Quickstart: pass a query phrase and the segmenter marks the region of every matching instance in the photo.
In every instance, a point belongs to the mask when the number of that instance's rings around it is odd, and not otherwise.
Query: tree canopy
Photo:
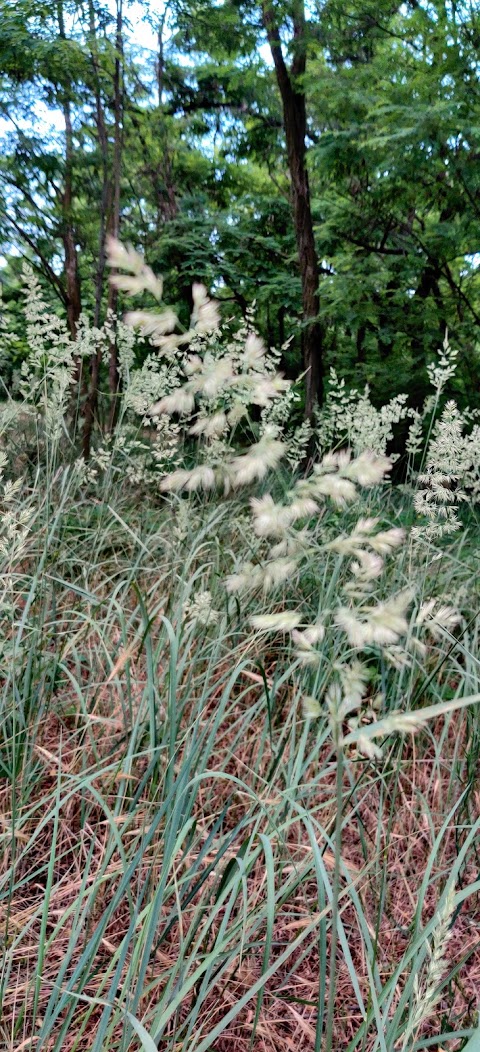
[[[366,381],[380,400],[402,387],[417,402],[425,395],[427,365],[447,332],[460,353],[456,395],[471,398],[479,386],[480,138],[479,60],[480,12],[470,3],[416,0],[401,5],[388,0],[328,0],[306,4],[301,0],[176,0],[138,5],[127,0],[49,0],[4,2],[0,11],[0,225],[4,298],[16,304],[22,258],[40,272],[48,296],[61,302],[73,336],[82,310],[98,324],[118,302],[106,279],[104,243],[109,232],[134,245],[165,278],[169,298],[184,319],[190,315],[192,282],[202,280],[232,314],[244,315],[254,303],[259,329],[270,344],[283,348],[283,368],[291,377],[306,371],[306,413],[322,395],[323,377],[332,366],[357,387]],[[111,384],[118,383],[113,359]]]

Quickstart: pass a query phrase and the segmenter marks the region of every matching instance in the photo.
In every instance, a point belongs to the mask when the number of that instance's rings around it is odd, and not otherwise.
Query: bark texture
[[[316,403],[322,399],[323,376],[322,355],[322,332],[319,320],[319,269],[314,237],[307,163],[306,133],[307,126],[305,93],[302,82],[306,67],[305,15],[303,1],[295,1],[292,12],[294,31],[292,64],[288,69],[283,52],[271,0],[263,0],[263,20],[275,68],[282,104],[288,163],[291,185],[292,207],[302,291],[303,333],[302,343],[304,367],[306,371],[306,417],[311,418]]]
[[[76,338],[77,325],[81,312],[81,295],[78,262],[72,218],[73,188],[73,131],[70,100],[65,92],[62,102],[63,113],[65,124],[65,173],[63,193],[61,198],[62,212],[62,236],[64,251],[67,320],[72,339]],[[62,40],[66,40],[62,2],[57,7],[59,34]]]
[[[114,81],[114,133],[113,156],[113,186],[111,222],[109,228],[109,233],[118,240],[120,228],[120,203],[122,158],[123,150],[123,21],[122,0],[117,0],[116,7],[116,51]],[[117,342],[114,338],[110,347],[109,366],[109,387],[111,402],[108,424],[108,430],[113,431],[116,425],[119,409],[119,398],[121,387]],[[108,310],[116,312],[118,296],[118,290],[110,283],[108,301]]]

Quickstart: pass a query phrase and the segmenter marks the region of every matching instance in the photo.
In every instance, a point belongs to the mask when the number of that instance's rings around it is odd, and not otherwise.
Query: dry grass
[[[456,859],[462,837],[461,824],[451,826],[437,849],[433,841],[462,786],[451,778],[459,737],[468,734],[464,716],[451,717],[440,763],[431,737],[422,736],[404,753],[394,798],[390,800],[374,770],[368,771],[353,795],[348,790],[357,779],[358,767],[352,760],[345,773],[345,822],[342,840],[343,888],[351,881],[359,896],[368,929],[377,946],[376,963],[384,983],[407,951],[420,883],[433,851],[436,860],[421,916],[424,924],[435,914],[439,892]],[[123,781],[124,807],[114,819],[126,853],[151,820],[152,800],[148,784],[136,802],[133,821],[129,803],[146,763],[142,756],[122,775],[125,736],[121,704],[115,701],[115,681],[127,661],[123,655],[97,691],[88,735],[83,734],[83,712],[64,714],[65,698],[39,727],[34,749],[35,767],[35,813],[23,822],[17,839],[16,892],[2,907],[1,926],[11,945],[23,933],[11,952],[11,969],[2,1004],[2,1034],[17,1034],[5,1049],[37,1048],[31,1014],[45,886],[35,875],[47,872],[53,824],[48,821],[30,846],[29,841],[51,809],[59,774],[68,786],[87,769],[95,769],[94,788],[107,808],[118,810],[118,784]],[[116,888],[123,868],[118,853],[102,871],[109,826],[103,805],[90,801],[86,821],[84,787],[74,790],[62,808],[56,843],[53,883],[48,912],[48,954],[42,971],[36,1026],[41,1022],[68,948],[73,925],[66,919],[80,892],[88,852],[94,842],[87,884],[96,890],[84,932],[92,931]],[[299,948],[267,983],[258,1020],[251,1000],[210,1047],[218,1052],[280,1052],[315,1047],[320,960],[314,939],[306,954]],[[216,816],[225,808],[222,834],[235,829],[252,813],[252,795],[224,778],[225,774],[256,791],[264,813],[264,830],[278,812],[279,795],[287,786],[269,786],[268,772],[274,757],[273,741],[264,735],[264,712],[246,722],[240,742],[229,718],[220,723],[215,748],[197,796],[194,811],[199,840],[206,840]],[[449,966],[460,966],[422,1036],[435,1035],[441,1017],[444,1030],[473,1026],[480,975],[480,917],[478,895],[468,900],[455,918],[448,950]],[[103,1008],[86,1004],[84,998],[98,996],[102,977],[127,934],[131,916],[125,895],[101,938],[90,979],[83,984],[82,997],[61,1048],[88,1052]],[[205,1034],[220,1022],[262,974],[262,940],[237,957],[202,1004],[197,1026]],[[205,899],[205,884],[169,928],[150,961],[146,983],[153,988],[141,1001],[141,1015],[145,1017],[160,995],[184,941],[198,921],[198,904]],[[312,871],[275,913],[271,961],[319,914],[318,887]],[[304,769],[302,792],[310,810],[327,828],[334,818],[334,768],[327,744],[316,762],[326,772],[320,782],[313,767]],[[347,963],[339,953],[335,1010],[335,1048],[344,1049],[362,1022]],[[367,1004],[370,984],[359,920],[347,891],[341,901],[341,916],[359,986]],[[301,871],[313,850],[304,823],[298,818],[277,845],[283,873]],[[154,883],[162,869],[163,829],[161,825],[145,852],[136,887],[144,880]],[[265,896],[265,867],[261,857],[248,876],[248,900],[252,908]],[[6,831],[12,828],[11,795],[5,786],[1,794],[1,826]],[[172,862],[179,882],[198,854],[198,846]],[[242,697],[240,710],[248,711],[262,689],[250,673],[250,692]],[[145,680],[145,664],[129,655],[133,682]],[[461,874],[464,885],[476,879],[476,864],[473,852]],[[177,1029],[188,1016],[195,989],[174,1017]],[[206,726],[219,699],[214,690],[201,716]],[[237,856],[242,836],[235,835],[222,863]],[[474,813],[480,812],[480,790],[474,788],[469,805]],[[63,1017],[42,1048],[54,1049]],[[159,932],[170,914],[172,902],[165,902],[159,918]],[[69,958],[70,975],[83,950],[81,941]],[[202,870],[215,862],[217,847],[202,857]],[[322,844],[327,871],[332,872],[334,855]],[[121,1047],[122,1027],[118,1026],[108,1047]],[[173,1023],[166,1031],[170,1049],[185,1047],[175,1043]],[[213,943],[222,919],[222,910],[209,933]],[[213,890],[218,873],[212,872],[206,884]],[[21,1040],[18,1034],[19,1011],[23,1013]],[[4,848],[4,873],[10,863]],[[287,768],[289,743],[282,759]],[[181,770],[181,751],[175,761]]]
[[[30,556],[19,565],[11,639],[24,616],[26,647],[18,675],[5,670],[0,758],[11,773],[0,788],[1,883],[0,1046],[6,1052],[31,1049],[35,1052],[131,1052],[142,1047],[126,1016],[130,1010],[166,1052],[281,1052],[325,1048],[318,1011],[325,1017],[331,976],[331,894],[335,879],[335,818],[339,802],[343,810],[339,883],[340,938],[336,962],[333,1048],[378,1052],[378,1030],[371,993],[387,990],[380,1010],[392,1028],[388,1047],[400,1052],[403,1026],[412,1000],[412,972],[424,969],[438,906],[452,873],[457,894],[473,885],[454,913],[439,1001],[415,1036],[417,1041],[474,1027],[480,972],[480,933],[475,826],[480,810],[477,731],[467,711],[448,714],[410,741],[392,740],[378,765],[350,753],[345,758],[342,800],[337,800],[335,754],[326,722],[306,724],[291,679],[277,679],[284,659],[280,645],[256,650],[239,614],[221,633],[179,630],[188,577],[218,583],[217,547],[198,541],[198,551],[173,556],[160,532],[137,543],[131,526],[116,536],[107,516],[94,534],[91,522],[58,545],[30,609],[26,598],[45,536],[39,532]],[[464,657],[438,673],[435,689],[454,691],[466,671]],[[426,675],[434,674],[438,658],[432,649],[425,662]],[[363,1032],[361,1002],[370,1016]],[[12,718],[12,696],[21,715]],[[29,651],[35,660],[27,678]]]

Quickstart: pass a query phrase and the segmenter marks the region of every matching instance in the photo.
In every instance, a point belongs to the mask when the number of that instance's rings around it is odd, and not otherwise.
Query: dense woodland
[[[480,311],[478,252],[480,245],[480,106],[478,72],[480,14],[475,3],[327,0],[323,3],[224,2],[116,3],[3,1],[1,12],[1,82],[0,236],[3,249],[2,281],[6,304],[17,302],[22,259],[28,259],[37,270],[52,303],[60,304],[73,335],[82,310],[98,325],[118,300],[106,279],[104,243],[108,232],[134,245],[165,278],[169,300],[189,319],[192,281],[202,280],[233,315],[242,315],[254,303],[259,330],[270,345],[284,348],[283,370],[292,378],[306,368],[306,408],[309,413],[331,366],[357,387],[368,381],[377,401],[405,389],[417,406],[426,392],[426,365],[448,332],[461,357],[454,390],[460,401],[478,391],[480,372],[477,346]],[[110,385],[118,382],[113,346]],[[15,352],[20,360],[24,349],[20,330]]]

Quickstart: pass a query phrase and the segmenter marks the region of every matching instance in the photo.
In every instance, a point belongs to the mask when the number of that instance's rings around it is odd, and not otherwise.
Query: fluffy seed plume
[[[125,323],[131,327],[140,329],[142,335],[154,337],[163,336],[167,333],[171,333],[178,323],[178,318],[174,311],[170,308],[166,308],[161,314],[145,311],[135,311],[127,313],[125,317]]]
[[[192,390],[199,393],[203,393],[207,398],[215,398],[229,383],[233,375],[233,364],[231,360],[227,355],[220,359],[205,358],[201,370],[196,371],[194,378],[190,381]]]
[[[267,407],[271,401],[279,397],[279,395],[288,389],[290,385],[290,381],[286,380],[279,376],[271,378],[261,376],[254,384],[250,397],[251,403],[261,407]]]
[[[191,470],[183,469],[178,469],[167,476],[163,479],[160,485],[160,489],[164,492],[175,491],[179,491],[185,488],[190,492],[201,490],[207,491],[213,489],[215,485],[215,474],[212,468],[206,465],[199,465]]]
[[[131,245],[125,246],[117,239],[109,235],[106,242],[107,256],[107,262],[109,266],[123,270],[135,275],[140,274],[145,265],[143,256],[134,249]]]
[[[253,590],[261,585],[263,581],[263,572],[260,566],[254,566],[252,563],[248,562],[243,565],[241,570],[233,574],[228,575],[226,579],[226,584],[227,592],[234,594],[238,592]]]
[[[343,746],[357,745],[358,751],[372,759],[380,758],[382,754],[381,748],[377,745],[375,739],[384,738],[394,733],[415,733],[423,727],[426,721],[421,712],[403,712],[398,710],[392,712],[385,718],[366,725],[360,723],[343,738]]]
[[[364,487],[368,487],[378,485],[383,481],[385,476],[391,468],[391,462],[389,458],[366,451],[357,456],[344,470],[347,477]]]
[[[199,309],[208,299],[208,295],[206,287],[202,283],[194,282],[192,286],[192,297],[194,308]]]
[[[245,485],[255,480],[261,480],[272,469],[276,467],[284,455],[285,447],[283,443],[265,434],[257,444],[250,447],[247,453],[234,458],[232,462],[233,482],[235,486]]]
[[[388,555],[395,548],[400,546],[403,542],[405,538],[405,531],[399,527],[394,527],[389,530],[380,532],[370,537],[368,541],[370,547],[375,551],[381,555]]]
[[[381,575],[384,565],[383,559],[378,554],[360,549],[359,549],[356,561],[352,562],[351,569],[354,576],[362,582],[371,581],[377,578]]]
[[[199,308],[196,324],[196,330],[201,333],[209,333],[219,328],[220,324],[220,316],[216,305],[214,301],[208,301]]]
[[[245,344],[245,348],[241,358],[241,362],[245,367],[250,368],[259,364],[265,356],[265,346],[262,339],[256,333],[249,333]]]
[[[301,614],[297,611],[285,610],[279,613],[260,615],[256,615],[251,618],[251,623],[254,629],[263,632],[290,632],[301,624]]]
[[[163,280],[156,277],[151,268],[146,265],[142,255],[134,250],[132,246],[125,247],[121,242],[112,237],[107,237],[107,264],[114,269],[127,271],[127,274],[115,274],[111,275],[110,281],[113,286],[129,295],[135,295],[146,291],[150,293],[160,302],[163,294]]]
[[[319,622],[308,626],[303,631],[294,630],[292,633],[292,638],[296,645],[302,648],[309,649],[324,639],[325,633],[325,629],[323,624]]]
[[[412,599],[412,591],[408,589],[374,607],[363,607],[359,612],[347,607],[340,607],[337,611],[335,620],[337,625],[345,632],[352,646],[358,648],[371,644],[386,646],[397,643],[400,637],[407,632],[406,611]]]
[[[321,706],[317,699],[312,696],[304,696],[302,699],[302,706],[303,714],[307,720],[317,718],[321,715]]]
[[[176,413],[183,415],[190,414],[193,410],[195,402],[194,396],[185,386],[176,389],[169,395],[165,396],[151,407],[150,412],[151,417],[164,413],[169,415]]]
[[[424,625],[435,639],[441,638],[444,631],[451,632],[461,621],[461,615],[458,609],[442,604],[437,605],[437,599],[429,599],[423,603],[417,616],[416,621],[416,625]]]
[[[250,503],[254,519],[254,529],[257,536],[264,536],[281,537],[284,532],[286,524],[282,513],[284,509],[280,506],[276,504],[270,494],[266,494],[260,498],[252,497]]]
[[[365,694],[367,685],[369,678],[369,670],[363,663],[354,659],[351,663],[339,666],[338,671],[342,694],[342,698],[340,706],[340,715],[342,719],[346,719],[348,715],[359,707]]]
[[[219,328],[220,323],[220,319],[216,302],[209,299],[207,290],[203,284],[199,283],[194,283],[192,290],[192,295],[194,307],[193,322],[198,333],[209,333]]]
[[[319,509],[319,505],[312,497],[306,496],[299,496],[294,498],[291,504],[286,509],[288,516],[289,522],[293,523],[300,519],[310,517],[318,513]]]
[[[189,434],[197,436],[203,434],[207,437],[215,437],[223,434],[227,426],[226,414],[220,411],[209,417],[198,417],[194,425],[189,430]]]
[[[279,559],[268,562],[263,574],[263,587],[265,591],[269,591],[281,584],[290,579],[296,570],[297,566],[295,560],[284,558]]]
[[[334,503],[341,507],[345,506],[353,501],[357,494],[356,488],[353,482],[336,474],[321,474],[315,480],[312,490],[315,496],[329,497]]]
[[[325,635],[325,630],[324,625],[318,622],[309,626],[302,631],[295,629],[291,633],[293,641],[297,647],[296,656],[299,661],[303,666],[310,667],[315,667],[319,665],[322,657],[316,648],[316,644],[320,643],[323,639]]]

